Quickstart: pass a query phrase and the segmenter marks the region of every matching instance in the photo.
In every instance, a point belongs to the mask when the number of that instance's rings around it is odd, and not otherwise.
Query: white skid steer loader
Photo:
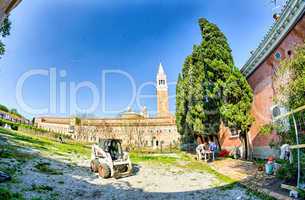
[[[122,149],[121,144],[121,140],[115,139],[100,139],[98,144],[94,144],[92,147],[92,151],[90,167],[93,172],[98,173],[100,177],[107,178],[113,177],[117,178],[131,175],[132,171],[132,165],[129,157],[127,152],[123,152]]]

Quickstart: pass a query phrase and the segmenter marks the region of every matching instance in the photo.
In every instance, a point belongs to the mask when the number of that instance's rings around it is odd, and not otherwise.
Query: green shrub
[[[11,129],[17,131],[18,129],[18,125],[14,124],[12,124],[11,127]]]
[[[260,130],[260,134],[264,135],[268,135],[272,133],[272,132],[275,128],[273,124],[271,123],[267,124],[266,124],[262,126],[261,126]]]
[[[281,167],[277,172],[276,174],[277,178],[287,181],[288,181],[295,178],[297,173],[297,169],[294,165],[287,162],[285,163],[283,163]]]
[[[5,106],[1,104],[0,105],[0,110],[5,112],[9,112],[9,109]]]

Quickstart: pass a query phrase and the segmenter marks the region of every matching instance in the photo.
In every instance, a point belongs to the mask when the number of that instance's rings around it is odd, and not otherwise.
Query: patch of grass
[[[133,163],[137,164],[143,162],[149,162],[153,164],[153,163],[158,164],[169,164],[167,165],[175,164],[177,162],[177,158],[173,157],[159,155],[157,156],[152,155],[154,154],[149,154],[133,153],[129,153],[130,157]]]
[[[16,166],[0,166],[0,171],[1,171],[10,175],[11,176],[12,176],[16,173],[17,169]]]
[[[186,171],[190,171],[188,170],[194,171],[211,174],[213,175],[219,180],[223,182],[229,184],[233,184],[237,181],[233,179],[220,173],[219,173],[213,169],[206,163],[198,161],[194,159],[189,155],[183,152],[176,153],[176,156],[170,156],[167,154],[161,155],[163,154],[156,154],[158,155],[150,154],[143,154],[136,152],[132,152],[129,154],[132,161],[132,162],[136,164],[145,162],[150,164],[154,164],[158,165],[163,164],[169,166],[174,166],[182,169]]]
[[[53,188],[47,185],[39,185],[33,184],[32,186],[32,190],[40,193],[53,191]]]
[[[61,155],[74,153],[80,155],[84,156],[88,158],[90,157],[91,149],[89,145],[88,144],[66,139],[65,143],[61,143],[55,138],[46,135],[46,136],[37,135],[15,131],[0,128],[0,134],[7,136],[13,141],[19,145],[22,146],[26,145],[27,146],[32,147],[41,151],[42,152],[50,154],[59,154]]]
[[[18,193],[14,193],[9,190],[4,188],[0,188],[0,196],[1,200],[24,200],[23,196],[21,195],[23,194]]]
[[[43,200],[43,198],[41,197],[33,197],[35,198],[31,198],[31,200]]]
[[[58,170],[55,169],[50,167],[50,163],[39,163],[34,166],[39,172],[51,175],[62,175],[63,173]]]
[[[131,151],[135,153],[146,154],[158,154],[173,153],[177,153],[181,152],[177,144],[176,146],[168,147],[163,147],[161,151],[161,149],[153,149],[150,147],[146,147],[136,148]]]
[[[19,152],[18,147],[11,145],[0,145],[0,158],[11,158],[15,159],[20,162],[25,162],[33,158],[34,157],[30,154],[23,152],[20,151]]]

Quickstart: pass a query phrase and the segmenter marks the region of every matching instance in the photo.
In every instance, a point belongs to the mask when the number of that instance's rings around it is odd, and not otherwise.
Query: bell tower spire
[[[157,108],[158,116],[166,116],[169,114],[168,103],[168,93],[167,78],[161,62],[159,65],[157,77],[157,99]]]

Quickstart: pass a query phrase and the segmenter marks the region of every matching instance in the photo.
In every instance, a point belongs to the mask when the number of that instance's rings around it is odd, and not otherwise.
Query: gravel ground
[[[17,150],[25,155],[32,155],[26,160],[17,160],[13,158],[0,158],[0,169],[17,169],[12,181],[8,182],[0,183],[0,188],[6,188],[13,192],[21,193],[25,199],[34,200],[51,199],[80,200],[84,199],[97,200],[113,200],[118,199],[122,200],[137,199],[184,199],[182,200],[197,199],[226,200],[241,200],[248,199],[254,200],[259,199],[246,191],[245,189],[235,185],[230,187],[222,187],[226,184],[218,180],[215,176],[211,174],[182,169],[175,166],[150,164],[146,162],[134,166],[134,171],[133,175],[128,177],[117,179],[112,178],[108,179],[102,179],[98,175],[91,172],[89,168],[89,160],[77,155],[62,156],[56,155],[41,155],[39,151],[28,148],[20,148]],[[53,169],[57,173],[51,174],[37,170],[37,164],[47,164],[48,169]],[[8,145],[7,141],[0,140]],[[183,165],[183,161],[179,164]]]
[[[41,199],[104,199],[118,199],[122,200],[127,199],[205,199],[221,200],[226,199],[259,199],[247,193],[245,189],[237,186],[224,189],[220,187],[225,184],[218,181],[213,175],[204,173],[185,171],[179,168],[166,166],[149,165],[145,163],[135,166],[135,173],[131,176],[119,179],[109,178],[111,179],[104,179],[100,178],[89,170],[89,161],[77,156],[71,160],[66,160],[61,157],[56,157],[49,159],[38,157],[26,162],[18,174],[18,181],[10,185],[11,190],[22,193],[26,199],[40,198]],[[49,175],[38,171],[35,167],[39,163],[50,163],[49,167],[57,170],[63,173],[62,175]],[[14,162],[9,160],[1,159],[1,164],[7,163],[14,164]]]

